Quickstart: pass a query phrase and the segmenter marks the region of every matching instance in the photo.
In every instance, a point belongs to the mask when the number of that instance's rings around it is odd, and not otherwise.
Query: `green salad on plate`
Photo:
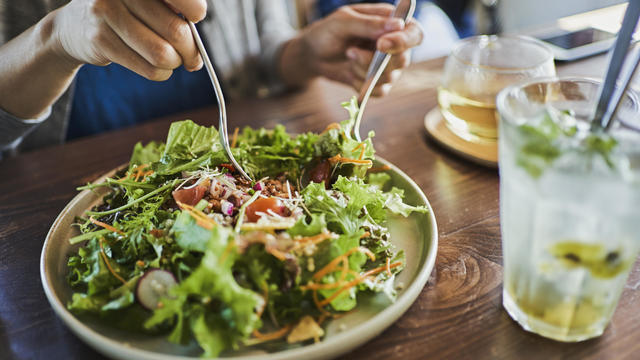
[[[75,221],[81,233],[68,241],[80,247],[68,257],[68,282],[74,292],[66,307],[76,315],[96,317],[106,324],[131,331],[167,336],[171,342],[185,344],[195,341],[203,349],[203,356],[211,357],[246,346],[263,346],[284,341],[291,344],[319,341],[324,335],[324,325],[332,319],[355,309],[359,298],[367,293],[385,293],[392,301],[395,297],[394,277],[405,265],[404,254],[390,242],[386,220],[389,213],[407,216],[413,212],[427,212],[427,208],[410,206],[403,202],[403,190],[386,186],[390,178],[383,168],[373,168],[374,151],[371,132],[365,141],[358,142],[350,135],[357,109],[356,101],[343,104],[349,112],[349,119],[330,126],[320,134],[308,133],[292,136],[280,125],[271,130],[246,128],[232,137],[233,155],[255,181],[244,179],[229,163],[215,128],[198,125],[189,120],[173,123],[165,143],[136,144],[128,166],[103,182],[82,186],[80,191],[106,187],[110,190],[99,203]]]

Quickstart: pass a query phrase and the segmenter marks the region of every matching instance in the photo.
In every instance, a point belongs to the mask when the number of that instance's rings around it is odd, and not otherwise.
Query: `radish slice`
[[[168,290],[177,285],[176,277],[169,271],[158,269],[153,269],[146,272],[138,282],[136,293],[138,300],[142,306],[150,310],[155,309],[159,307],[159,299],[168,295]]]
[[[253,187],[253,190],[258,191],[260,191],[264,189],[263,184],[261,182],[257,182]]]

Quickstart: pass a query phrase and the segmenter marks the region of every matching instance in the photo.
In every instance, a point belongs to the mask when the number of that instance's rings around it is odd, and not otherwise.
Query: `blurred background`
[[[425,30],[425,41],[413,54],[414,62],[447,55],[458,39],[478,34],[516,33],[534,35],[561,29],[571,30],[580,27],[590,26],[612,32],[616,32],[627,1],[615,0],[445,0],[418,0],[418,8],[415,16]],[[322,18],[341,6],[347,4],[382,1],[342,0],[296,0],[289,2],[291,14],[295,26],[301,27]],[[606,11],[598,11],[596,16],[591,17],[583,13],[608,7]],[[393,0],[387,0],[383,2],[393,3]],[[571,15],[582,14],[578,17]]]

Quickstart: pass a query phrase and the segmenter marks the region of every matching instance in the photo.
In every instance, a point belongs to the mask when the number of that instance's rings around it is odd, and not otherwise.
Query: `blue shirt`
[[[180,67],[174,71],[170,79],[161,83],[148,80],[117,64],[112,64],[103,67],[85,64],[79,71],[76,77],[76,85],[67,134],[67,140],[133,125],[170,114],[215,104],[215,95],[205,69],[191,73]]]

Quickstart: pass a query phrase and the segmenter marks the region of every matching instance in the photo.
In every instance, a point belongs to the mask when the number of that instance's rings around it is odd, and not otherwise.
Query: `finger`
[[[354,4],[349,6],[356,11],[364,14],[375,15],[386,17],[390,17],[394,10],[394,6],[390,4],[384,3],[373,4],[365,3],[360,4]]]
[[[151,64],[156,67],[167,69],[173,69],[181,65],[182,61],[181,57],[171,45],[146,26],[130,13],[124,4],[119,1],[111,1],[109,9],[105,14],[105,19],[107,23],[122,40],[133,50],[139,54]]]
[[[343,6],[330,15],[328,21],[333,21],[333,25],[329,28],[338,36],[344,38],[355,37],[359,37],[371,39],[376,39],[387,32],[394,31],[399,31],[404,29],[404,22],[400,19],[381,16],[364,14],[356,11],[352,8],[348,6]]]
[[[105,26],[104,31],[95,40],[96,45],[100,47],[101,51],[108,60],[119,64],[150,80],[157,81],[163,81],[169,78],[172,74],[172,70],[158,68],[154,66],[132,49],[110,28]]]
[[[419,24],[412,18],[403,31],[390,32],[383,35],[377,40],[377,49],[383,52],[394,54],[398,54],[418,45],[423,41],[423,32]]]
[[[124,0],[125,5],[134,15],[170,44],[177,52],[181,58],[182,62],[187,70],[192,71],[200,69],[203,63],[195,43],[190,29],[186,21],[176,14],[163,3],[156,0]]]
[[[206,16],[207,8],[207,4],[205,0],[165,0],[172,8],[176,10],[187,18],[188,20],[196,23],[202,20]]]

